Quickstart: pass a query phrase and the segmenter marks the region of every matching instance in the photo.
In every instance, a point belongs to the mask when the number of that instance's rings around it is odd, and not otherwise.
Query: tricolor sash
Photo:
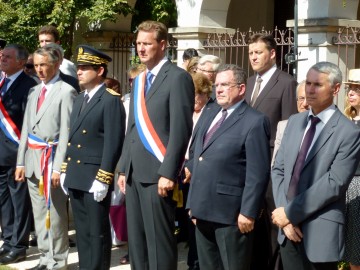
[[[156,131],[153,126],[150,118],[148,114],[145,102],[145,92],[146,72],[144,71],[135,78],[134,83],[134,111],[135,121],[139,136],[145,148],[161,162],[163,162],[166,151],[166,149]]]
[[[52,173],[53,161],[55,155],[56,147],[58,144],[58,140],[54,140],[53,142],[47,142],[39,138],[32,134],[28,134],[28,145],[29,149],[38,150],[42,150],[40,162],[41,170],[41,176],[39,184],[39,194],[45,196],[47,207],[48,209],[46,219],[46,228],[49,229],[50,227],[50,216],[51,194],[50,190],[51,186],[51,177]]]
[[[4,132],[5,136],[13,142],[18,146],[20,141],[20,132],[16,125],[12,120],[9,114],[3,104],[0,96],[0,127],[3,132]],[[3,77],[0,82],[0,90],[3,85],[5,81],[5,77]]]

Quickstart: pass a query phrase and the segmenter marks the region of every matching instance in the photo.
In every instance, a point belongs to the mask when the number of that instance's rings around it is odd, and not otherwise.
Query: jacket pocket
[[[101,163],[101,159],[102,161],[101,157],[88,157],[84,158],[84,163],[91,164],[96,164],[100,165]]]
[[[216,186],[216,192],[219,194],[223,194],[228,195],[241,197],[243,192],[243,188],[239,187],[222,184],[218,183]]]

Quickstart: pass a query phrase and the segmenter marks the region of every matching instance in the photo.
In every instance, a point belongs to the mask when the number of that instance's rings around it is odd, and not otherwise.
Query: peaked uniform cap
[[[79,45],[77,48],[77,64],[80,65],[100,65],[104,64],[106,65],[113,60],[112,59],[112,58],[106,54],[90,46],[86,45]]]

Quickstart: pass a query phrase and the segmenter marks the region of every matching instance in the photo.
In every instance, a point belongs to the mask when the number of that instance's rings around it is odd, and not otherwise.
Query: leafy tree
[[[176,5],[174,0],[137,0],[135,7],[135,15],[133,16],[131,28],[132,28],[132,31],[136,30],[137,25],[139,25],[142,21],[150,19],[151,20],[159,21],[163,23],[169,27],[175,27],[177,24],[177,14]]]
[[[30,51],[34,51],[38,46],[38,40],[37,33],[40,27],[46,25],[52,25],[56,26],[60,33],[61,43],[65,51],[65,57],[70,58],[72,53],[71,50],[73,43],[74,30],[76,25],[82,18],[86,20],[88,27],[97,26],[100,22],[105,20],[116,21],[117,15],[123,14],[125,16],[133,13],[132,30],[142,21],[146,19],[158,20],[171,27],[176,25],[176,6],[174,0],[137,0],[134,10],[129,4],[127,0],[27,0],[0,0],[0,37],[5,39],[10,43],[18,43],[27,47]]]
[[[118,14],[122,14],[125,16],[135,12],[128,4],[126,0],[47,0],[43,1],[35,0],[0,0],[0,37],[4,38],[9,42],[22,44],[32,51],[38,47],[38,41],[37,32],[40,27],[44,25],[55,25],[60,33],[63,46],[67,57],[71,57],[71,50],[75,26],[76,22],[83,18],[87,19],[88,25],[92,25],[104,20],[115,21]]]

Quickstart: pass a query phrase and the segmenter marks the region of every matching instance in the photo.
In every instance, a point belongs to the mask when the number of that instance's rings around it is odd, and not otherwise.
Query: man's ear
[[[100,66],[97,72],[98,72],[98,75],[102,76],[105,70],[103,66]]]

